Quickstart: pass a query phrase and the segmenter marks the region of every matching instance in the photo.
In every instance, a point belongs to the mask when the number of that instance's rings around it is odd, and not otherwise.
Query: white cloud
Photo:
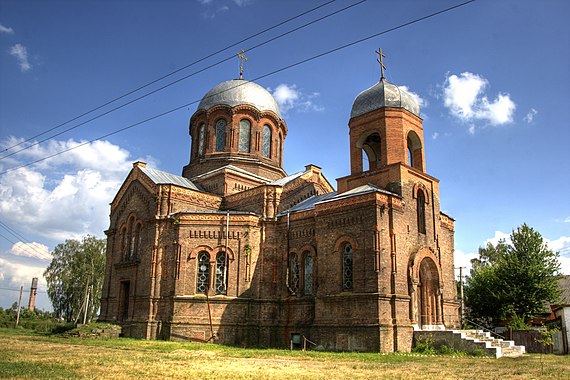
[[[476,74],[465,72],[458,75],[449,75],[443,86],[444,104],[450,111],[453,116],[465,122],[471,123],[469,129],[470,133],[474,133],[475,129],[474,121],[481,121],[495,125],[500,125],[512,122],[516,105],[511,99],[509,94],[505,94],[499,93],[495,100],[490,101],[485,94],[485,90],[489,83],[486,79]]]
[[[466,253],[460,250],[456,249],[454,252],[454,267],[457,268],[463,267],[464,268],[463,272],[463,276],[469,276],[470,272],[472,266],[470,261],[475,258],[478,258],[478,254],[472,252]],[[458,275],[460,271],[456,270],[456,275]]]
[[[38,277],[38,288],[43,288],[44,290],[46,286],[46,282],[43,276],[43,273],[49,263],[44,266],[35,266],[9,261],[0,257],[0,278],[5,282],[12,286],[29,286],[33,277]]]
[[[570,223],[570,215],[568,218],[567,216],[564,220],[565,223]]]
[[[40,243],[35,242],[27,243],[22,242],[18,242],[13,245],[11,249],[11,253],[18,256],[22,256],[35,258],[43,260],[51,260],[52,256],[49,252],[48,247]]]
[[[438,132],[434,132],[432,135],[432,139],[435,140],[439,137],[439,133]]]
[[[236,5],[240,7],[244,7],[250,5],[252,2],[252,0],[233,0],[233,1]]]
[[[32,167],[21,168],[0,176],[0,217],[13,225],[18,225],[20,230],[56,240],[62,240],[71,238],[78,239],[87,234],[102,236],[103,232],[108,226],[109,204],[132,166],[128,159],[130,153],[106,141],[97,141],[72,151],[52,158]],[[44,156],[67,147],[75,146],[80,143],[69,139],[68,141],[52,141],[48,144],[41,144],[19,154],[26,160]]]
[[[4,25],[0,24],[0,33],[13,34],[14,34],[14,30],[10,27],[5,27]]]
[[[525,122],[529,123],[529,124],[533,122],[534,118],[534,116],[538,114],[538,112],[536,109],[532,108],[531,108],[529,112],[527,114],[523,119]]]
[[[504,240],[507,244],[511,244],[510,233],[507,233],[500,231],[497,230],[492,238],[489,238],[484,241],[483,245],[484,247],[489,243],[496,245],[498,244],[500,240]]]
[[[403,85],[404,86],[398,86],[400,89],[406,92],[410,95],[411,95],[414,100],[415,100],[420,107],[421,108],[426,107],[427,105],[427,100],[426,100],[416,93],[411,91],[407,86]]]
[[[28,60],[28,55],[26,47],[20,44],[17,44],[9,48],[9,53],[13,56],[18,60],[20,67],[21,72],[25,72],[31,69],[32,67]]]
[[[297,89],[296,85],[280,84],[273,91],[269,90],[279,105],[280,109],[284,114],[293,109],[305,112],[310,110],[319,112],[324,110],[325,108],[314,103],[314,100],[321,95],[317,92],[310,94],[306,94]]]

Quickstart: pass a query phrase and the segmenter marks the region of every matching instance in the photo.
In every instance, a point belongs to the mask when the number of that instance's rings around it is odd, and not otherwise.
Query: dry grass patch
[[[514,359],[505,358],[499,359],[462,357],[458,358],[441,356],[425,357],[398,355],[383,355],[370,353],[291,352],[284,350],[243,349],[218,345],[124,339],[95,340],[76,338],[63,339],[4,330],[0,332],[0,378],[37,378],[134,379],[142,378],[159,379],[163,378],[182,379],[192,378],[207,379],[374,379],[490,379],[500,378],[517,379],[566,379],[570,369],[570,356],[545,355],[545,374],[541,374],[539,355],[529,355]]]

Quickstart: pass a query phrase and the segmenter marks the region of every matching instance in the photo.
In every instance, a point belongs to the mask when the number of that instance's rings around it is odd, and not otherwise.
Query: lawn
[[[431,356],[415,356],[396,354],[308,352],[267,349],[246,349],[209,344],[133,340],[125,338],[102,340],[79,338],[68,338],[40,335],[20,330],[0,329],[0,378],[78,378],[127,379],[131,378],[214,379],[446,379],[568,379],[570,372],[570,356],[543,355],[544,373],[541,369],[540,355],[528,354],[520,358],[503,358],[499,359],[471,357]]]

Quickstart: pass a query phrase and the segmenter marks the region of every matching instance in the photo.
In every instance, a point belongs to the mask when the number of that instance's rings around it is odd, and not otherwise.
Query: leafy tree
[[[95,314],[99,310],[105,263],[105,240],[90,236],[85,236],[82,241],[72,240],[67,240],[63,243],[57,245],[52,253],[53,259],[44,273],[48,287],[47,292],[54,308],[54,312],[68,321],[77,320],[81,314],[87,321],[91,321]]]
[[[493,324],[501,320],[521,320],[526,322],[530,318],[543,312],[545,302],[553,302],[557,300],[560,292],[556,282],[559,274],[560,266],[558,259],[559,254],[549,249],[539,232],[524,224],[511,232],[510,239],[510,244],[502,240],[496,245],[488,243],[486,247],[479,248],[479,258],[472,260],[473,268],[465,286],[466,304],[470,311],[470,317]]]

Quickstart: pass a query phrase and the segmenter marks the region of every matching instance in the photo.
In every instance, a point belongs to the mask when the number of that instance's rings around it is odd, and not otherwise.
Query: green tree
[[[82,315],[86,321],[91,321],[99,309],[105,265],[105,253],[106,241],[92,236],[85,236],[82,241],[68,240],[56,246],[52,253],[53,259],[44,273],[47,283],[47,292],[54,308],[54,312],[68,321],[75,321]]]
[[[556,302],[560,292],[556,282],[559,275],[560,265],[558,260],[559,254],[549,249],[539,232],[524,224],[511,232],[510,239],[510,244],[502,240],[496,245],[488,243],[486,247],[479,248],[479,258],[472,260],[473,267],[470,275],[467,279],[465,290],[466,304],[470,311],[469,315],[473,318],[495,324],[499,321],[503,321],[513,319],[526,321],[530,318],[543,312],[545,302]]]

